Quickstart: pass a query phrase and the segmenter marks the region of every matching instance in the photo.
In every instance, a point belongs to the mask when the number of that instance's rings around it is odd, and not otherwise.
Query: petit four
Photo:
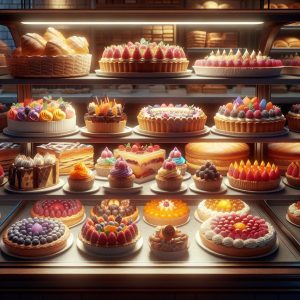
[[[132,188],[134,183],[135,175],[134,175],[132,170],[128,165],[126,161],[121,157],[122,158],[118,158],[114,166],[110,171],[108,178],[109,184],[111,188]]]
[[[92,189],[92,188],[94,184],[95,177],[93,173],[90,169],[86,167],[84,163],[76,163],[70,173],[68,177],[68,182],[70,190],[77,191],[86,191]]]
[[[298,200],[297,202],[292,204],[288,207],[287,214],[288,217],[291,222],[295,224],[300,226],[300,203]]]
[[[169,157],[170,158],[176,163],[177,167],[180,171],[182,176],[184,176],[186,172],[187,168],[187,165],[185,160],[181,153],[178,149],[177,147],[173,147],[175,148],[170,152]]]
[[[16,156],[20,155],[21,147],[19,144],[17,144],[9,142],[1,142],[0,145],[0,163],[2,166],[5,172],[8,172],[9,167],[14,163]]]
[[[106,147],[105,148],[101,153],[100,157],[97,159],[97,163],[95,165],[96,175],[99,176],[104,177],[108,177],[108,176],[116,161],[115,157],[114,157],[112,152]]]
[[[285,175],[286,177],[287,182],[291,185],[296,187],[300,187],[300,161],[295,161],[297,162],[292,162],[288,167]]]
[[[298,131],[300,132],[300,104],[293,104],[286,116],[288,124],[289,129],[291,130]]]

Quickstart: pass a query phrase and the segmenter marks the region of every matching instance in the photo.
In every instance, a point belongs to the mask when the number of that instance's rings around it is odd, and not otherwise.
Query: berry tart
[[[234,213],[238,215],[247,214],[249,213],[250,209],[250,208],[244,201],[237,199],[207,199],[200,202],[197,208],[196,213],[200,221],[204,221],[213,216],[216,216],[226,214]]]
[[[184,176],[186,172],[187,168],[186,160],[184,158],[181,153],[177,148],[178,147],[174,147],[174,149],[170,152],[169,157],[170,158],[176,163],[177,167],[180,171],[182,176]]]
[[[108,176],[109,186],[112,188],[132,188],[134,183],[135,175],[134,175],[132,170],[128,165],[126,161],[122,158],[118,158],[114,166],[111,170],[109,175]]]
[[[239,215],[235,213],[211,217],[202,224],[200,228],[200,237],[202,242],[205,247],[218,254],[229,256],[242,257],[250,257],[266,255],[274,249],[277,240],[275,231],[272,225],[260,217],[249,215]]]
[[[293,131],[300,132],[300,104],[293,104],[286,116],[288,124],[289,129]]]
[[[84,119],[87,130],[92,133],[119,133],[124,131],[127,121],[127,115],[123,112],[123,108],[121,104],[117,104],[115,100],[111,101],[107,96],[104,100],[93,102],[89,103],[88,108],[88,112],[84,115]]]
[[[118,217],[116,216],[121,216],[123,220],[127,221],[136,222],[138,219],[139,213],[138,208],[134,205],[133,205],[129,199],[120,200],[116,199],[106,199],[104,200],[103,200],[98,204],[91,208],[90,213],[92,219],[102,217],[106,222],[111,216]]]
[[[96,175],[99,176],[104,177],[108,177],[108,176],[116,161],[115,157],[114,157],[112,152],[106,147],[105,148],[101,153],[100,157],[97,159],[97,163],[95,165]]]
[[[114,73],[133,72],[168,72],[177,73],[186,71],[189,63],[182,48],[176,45],[167,45],[162,42],[158,44],[155,42],[150,43],[143,39],[141,41],[136,43],[128,42],[127,44],[119,45],[113,45],[106,47],[99,62],[100,70],[104,72]]]
[[[300,161],[295,161],[297,162],[292,162],[288,167],[285,175],[286,177],[287,182],[291,185],[296,187],[300,187]]]
[[[286,120],[279,107],[275,106],[272,102],[268,102],[264,99],[260,100],[256,97],[251,99],[246,96],[243,100],[241,97],[237,97],[232,103],[228,103],[225,105],[220,106],[218,111],[214,118],[216,129],[222,132],[229,133],[247,133],[251,134],[262,133],[271,133],[283,131]]]
[[[156,199],[154,200],[148,201],[144,207],[144,220],[148,223],[155,226],[160,225],[167,225],[169,224],[175,226],[179,226],[184,224],[188,221],[189,217],[189,212],[190,212],[189,208],[187,204],[181,200],[177,199],[165,199],[161,200]]]
[[[288,217],[291,222],[299,226],[300,226],[300,201],[296,201],[298,202],[292,204],[288,207],[287,214]]]
[[[266,165],[263,160],[260,165],[257,160],[253,164],[248,160],[245,164],[243,160],[239,164],[236,162],[231,164],[228,171],[227,176],[228,181],[231,187],[249,191],[267,191],[272,190],[278,188],[281,180],[279,168],[275,165],[268,162]]]
[[[283,68],[281,60],[273,59],[263,55],[259,50],[258,54],[254,51],[250,54],[247,50],[242,54],[239,48],[235,54],[231,49],[228,53],[224,50],[222,53],[218,50],[216,53],[212,51],[209,56],[205,57],[204,59],[196,60],[195,64],[193,67],[197,75],[203,76],[207,76],[236,77],[254,77],[275,76],[279,76],[282,69]]]
[[[67,226],[62,223],[61,221],[53,219],[35,218],[27,218],[16,222],[5,231],[2,237],[3,242],[6,248],[11,254],[24,257],[38,257],[52,255],[62,250],[66,247],[70,232]]]
[[[207,117],[202,110],[198,107],[178,104],[178,105],[169,104],[169,105],[164,104],[160,105],[157,104],[153,106],[149,105],[141,109],[137,117],[138,123],[141,130],[147,131],[155,133],[164,133],[183,132],[185,133],[203,130],[206,122]]]
[[[83,220],[85,213],[84,207],[79,200],[55,200],[50,199],[46,200],[40,200],[35,202],[32,208],[30,213],[32,217],[47,218],[51,218],[56,219],[62,222],[69,227],[74,226],[81,222]]]
[[[74,191],[78,191],[76,192],[86,191],[92,189],[94,184],[95,177],[92,171],[88,168],[87,168],[83,162],[79,163],[76,163],[73,168],[68,177],[69,190]]]
[[[300,75],[300,57],[297,52],[293,55],[287,56],[284,58],[282,60],[283,66],[284,64],[283,74],[296,75]]]

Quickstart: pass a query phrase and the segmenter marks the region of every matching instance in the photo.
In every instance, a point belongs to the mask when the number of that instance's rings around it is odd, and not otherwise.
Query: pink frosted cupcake
[[[181,153],[177,148],[178,147],[174,147],[174,149],[170,152],[169,157],[170,158],[175,162],[177,167],[180,171],[182,176],[184,176],[186,172],[187,168],[186,160],[184,158]]]
[[[95,168],[97,176],[106,177],[108,176],[116,161],[115,157],[114,157],[112,152],[106,147],[102,152],[100,157],[98,159],[96,165],[95,163]]]

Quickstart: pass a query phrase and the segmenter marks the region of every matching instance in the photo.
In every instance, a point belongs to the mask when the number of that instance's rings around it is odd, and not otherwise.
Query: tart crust
[[[289,175],[286,173],[285,175],[287,180],[289,184],[295,186],[300,187],[300,178],[292,177],[294,176]]]
[[[300,131],[300,114],[298,115],[293,115],[289,113],[288,113],[286,117],[287,117],[287,120],[289,129],[297,131]]]

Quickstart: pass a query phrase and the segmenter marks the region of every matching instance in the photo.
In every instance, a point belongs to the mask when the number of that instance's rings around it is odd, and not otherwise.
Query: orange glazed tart
[[[288,217],[290,220],[292,222],[298,225],[300,225],[300,201],[296,201],[298,202],[291,204],[288,208],[288,212],[287,210]]]
[[[273,164],[272,166],[268,161],[266,166],[263,160],[260,165],[257,160],[253,164],[248,160],[245,164],[242,160],[239,165],[237,162],[230,165],[227,176],[229,183],[232,187],[238,188],[243,190],[256,191],[261,191],[272,190],[278,187],[281,181],[279,168]]]
[[[286,117],[287,117],[288,125],[289,129],[296,131],[300,131],[300,104],[294,104],[291,108]]]
[[[176,226],[184,224],[188,221],[189,217],[189,208],[186,203],[181,200],[173,199],[169,199],[159,200],[155,199],[147,202],[144,208],[144,217],[145,221],[153,225],[168,225],[168,224]]]
[[[288,166],[285,176],[286,174],[286,178],[289,184],[293,186],[300,187],[300,161],[295,161],[297,162],[293,162]]]
[[[78,163],[76,164],[75,164],[73,169],[70,173],[68,179],[69,186],[70,190],[77,191],[85,191],[91,189],[93,186],[95,177],[92,171],[86,167],[84,163]]]

